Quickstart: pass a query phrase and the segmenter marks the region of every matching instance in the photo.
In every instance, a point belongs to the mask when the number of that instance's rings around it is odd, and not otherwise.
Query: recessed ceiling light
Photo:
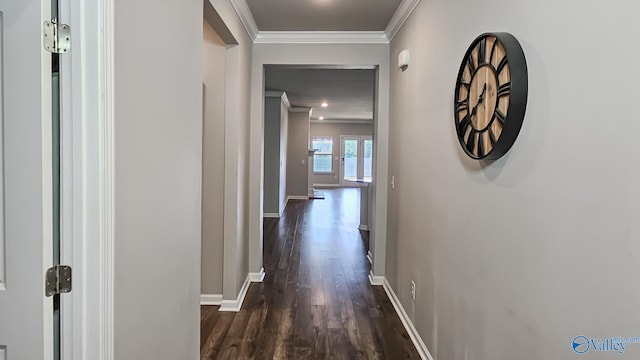
[[[320,115],[319,120],[324,120],[324,118],[325,117],[321,116]]]
[[[323,107],[328,107],[328,103],[326,102],[324,102],[320,105]]]

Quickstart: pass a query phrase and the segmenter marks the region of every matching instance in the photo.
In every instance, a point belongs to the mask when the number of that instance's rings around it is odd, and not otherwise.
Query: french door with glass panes
[[[350,186],[354,185],[353,181],[360,180],[371,181],[373,172],[372,166],[373,162],[373,141],[371,136],[343,136],[341,138],[341,153],[340,184],[343,186]]]

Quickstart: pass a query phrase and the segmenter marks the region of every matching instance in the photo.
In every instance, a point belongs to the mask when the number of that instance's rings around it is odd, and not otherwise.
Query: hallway
[[[420,359],[391,303],[381,286],[372,287],[368,282],[369,264],[366,257],[368,245],[367,233],[361,234],[357,228],[359,219],[359,189],[324,189],[325,200],[290,200],[282,219],[264,219],[264,266],[266,275],[263,283],[255,283],[250,286],[241,311],[237,313],[219,312],[217,306],[201,306],[201,359],[293,359],[316,358],[349,359]]]

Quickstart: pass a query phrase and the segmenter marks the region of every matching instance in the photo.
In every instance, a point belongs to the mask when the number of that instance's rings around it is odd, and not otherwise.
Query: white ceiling
[[[259,31],[384,31],[402,0],[246,0],[258,27]]]
[[[371,69],[313,69],[301,67],[267,67],[266,72],[266,90],[285,91],[292,106],[309,107],[313,109],[311,119],[317,121],[321,115],[328,121],[361,121],[372,122],[373,114],[375,83],[375,70]],[[321,107],[322,102],[328,102],[327,108]]]

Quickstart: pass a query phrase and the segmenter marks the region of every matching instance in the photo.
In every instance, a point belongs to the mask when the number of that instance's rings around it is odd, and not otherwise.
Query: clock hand
[[[478,101],[476,105],[472,108],[471,117],[475,116],[475,114],[477,110],[477,108],[483,100],[487,89],[487,83],[485,83],[483,89],[483,90],[478,99]]]
[[[485,83],[483,89],[483,90],[479,97],[478,103],[482,102],[487,89],[487,83]]]

